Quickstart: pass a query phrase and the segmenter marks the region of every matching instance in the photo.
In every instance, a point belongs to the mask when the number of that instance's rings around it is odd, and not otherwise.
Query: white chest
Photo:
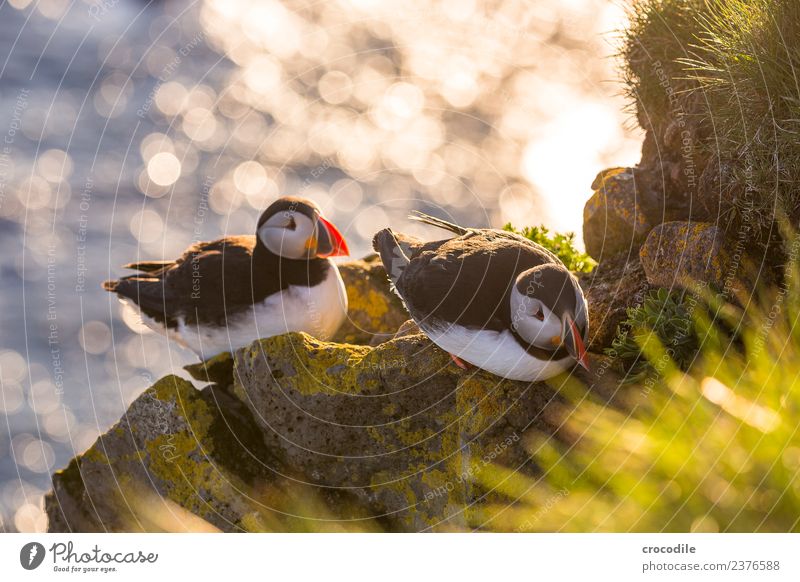
[[[168,330],[169,337],[195,352],[203,360],[223,352],[232,351],[245,346],[257,339],[270,337],[292,331],[302,331],[320,339],[329,339],[338,329],[346,318],[348,304],[345,286],[337,268],[332,264],[325,279],[315,287],[291,286],[281,292],[274,294],[229,318],[226,326],[187,324],[183,318],[179,318],[177,328]],[[162,325],[144,320],[150,327],[164,333],[165,329]]]
[[[569,368],[574,362],[572,358],[568,357],[557,360],[539,360],[524,350],[509,331],[471,330],[455,324],[446,329],[425,329],[426,333],[434,343],[446,351],[475,366],[499,376],[513,380],[528,381],[538,381],[547,379]]]

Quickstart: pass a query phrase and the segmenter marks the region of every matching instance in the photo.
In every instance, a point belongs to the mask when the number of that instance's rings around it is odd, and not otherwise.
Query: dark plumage
[[[397,278],[390,273],[390,278],[412,314],[421,320],[433,322],[442,320],[471,328],[501,330],[512,325],[508,297],[518,273],[539,265],[560,262],[552,253],[519,235],[505,231],[490,229],[467,229],[436,219],[423,222],[449,229],[460,236],[426,243],[386,229],[377,233],[373,240],[373,247],[380,255],[387,270],[397,271]],[[395,239],[408,260],[396,260]]]
[[[291,285],[315,286],[323,280],[331,266],[327,259],[296,260],[284,259],[266,249],[255,236],[233,236],[193,245],[177,260],[135,263],[126,266],[143,272],[103,283],[103,288],[131,300],[149,317],[169,327],[175,327],[177,318],[182,317],[187,324],[203,323],[224,326],[227,318],[237,315],[273,294],[286,289]]]
[[[347,255],[347,245],[338,230],[322,216],[319,208],[309,200],[286,196],[271,204],[259,218],[255,236],[232,236],[190,246],[178,260],[137,262],[126,266],[141,272],[116,280],[106,281],[102,287],[137,306],[147,325],[160,332],[169,331],[171,337],[204,357],[238,348],[257,339],[291,331],[304,331],[321,338],[329,338],[346,317],[347,300],[343,282],[336,266],[328,257]]]
[[[449,239],[426,242],[385,229],[374,235],[373,246],[380,256],[391,281],[415,322],[437,343],[452,354],[458,364],[461,358],[478,366],[470,357],[485,364],[480,366],[491,370],[493,349],[502,349],[507,360],[498,364],[499,370],[507,369],[516,379],[533,379],[557,368],[548,364],[568,360],[574,344],[582,364],[585,350],[582,340],[588,330],[585,302],[576,280],[557,257],[546,249],[519,235],[502,230],[464,228],[433,217],[418,214],[410,218],[450,231],[457,236]],[[532,306],[543,306],[547,313],[536,314]],[[542,363],[522,362],[526,357],[524,353]],[[509,342],[518,346],[509,352]],[[570,348],[561,339],[570,339]]]

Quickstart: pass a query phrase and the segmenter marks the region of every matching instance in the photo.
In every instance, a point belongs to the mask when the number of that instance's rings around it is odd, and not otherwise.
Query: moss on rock
[[[322,489],[332,488],[350,491],[377,515],[391,515],[395,529],[416,530],[462,528],[471,522],[466,508],[487,493],[474,485],[478,469],[487,470],[496,463],[522,464],[527,455],[521,445],[522,434],[531,426],[543,427],[542,413],[553,393],[544,385],[507,381],[480,371],[463,372],[451,363],[449,357],[422,335],[403,336],[372,348],[322,342],[300,333],[262,340],[235,353],[236,394],[247,404],[262,429],[266,446],[285,464],[298,470],[308,483]]]
[[[640,205],[635,172],[629,168],[612,168],[599,173],[592,186],[594,194],[587,202],[584,209],[583,232],[587,252],[594,258],[599,260],[604,257],[611,257],[638,246],[650,230],[651,226]]]
[[[722,290],[726,285],[738,285],[735,277],[738,266],[732,259],[726,248],[723,232],[715,225],[708,223],[675,221],[662,224],[652,230],[639,252],[640,259],[650,285],[654,287],[670,288],[679,287],[691,289],[698,285],[710,285],[714,288]]]
[[[176,376],[167,376],[145,391],[130,407],[119,423],[99,438],[89,450],[72,461],[68,467],[53,476],[53,490],[45,499],[50,531],[150,531],[170,528],[159,520],[159,514],[175,513],[175,508],[181,509],[224,531],[240,531],[245,528],[242,518],[259,507],[252,495],[255,485],[273,479],[267,467],[271,462],[258,441],[228,420],[247,411],[235,409],[238,402],[215,388],[198,391],[188,382]],[[251,464],[261,462],[264,466],[256,475],[229,471],[237,458],[241,461],[246,456]],[[225,435],[219,429],[220,423],[229,426]],[[230,442],[239,443],[238,448],[230,446]]]
[[[465,372],[453,365],[448,356],[420,334],[406,335],[374,347],[322,342],[299,332],[257,341],[233,355],[232,381],[215,375],[216,383],[199,391],[178,376],[163,377],[134,401],[123,418],[82,455],[53,476],[53,490],[45,500],[51,531],[171,531],[211,527],[224,531],[327,531],[383,529],[402,531],[462,529],[475,526],[475,508],[496,496],[480,476],[500,464],[533,474],[521,437],[529,428],[545,428],[543,413],[554,394],[546,385],[506,381],[481,371]],[[203,368],[203,381],[211,377],[206,373],[226,358]]]
[[[388,278],[377,255],[371,255],[361,260],[347,262],[339,264],[339,269],[347,289],[348,301],[348,318],[332,339],[337,342],[359,344],[370,344],[375,337],[383,337],[396,331],[409,317],[398,297],[390,291]]]

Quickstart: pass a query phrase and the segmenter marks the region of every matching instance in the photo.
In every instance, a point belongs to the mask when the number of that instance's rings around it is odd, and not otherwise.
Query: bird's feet
[[[469,370],[474,367],[470,364],[466,362],[465,362],[453,354],[449,354],[454,363],[460,368],[464,370]]]

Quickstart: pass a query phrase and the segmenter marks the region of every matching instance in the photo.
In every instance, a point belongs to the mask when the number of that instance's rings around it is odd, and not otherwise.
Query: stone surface
[[[316,487],[343,489],[353,494],[376,515],[391,515],[396,529],[409,531],[459,529],[472,526],[473,503],[493,498],[481,484],[494,463],[527,473],[534,472],[522,442],[525,431],[547,426],[543,413],[554,393],[545,385],[507,381],[482,372],[463,372],[451,363],[448,356],[422,335],[412,335],[388,341],[375,348],[323,343],[304,334],[290,334],[259,341],[235,354],[236,393],[247,405],[262,430],[267,447],[282,463],[295,468]]]
[[[594,193],[584,206],[583,232],[586,249],[589,255],[598,260],[616,255],[632,248],[638,248],[639,243],[644,239],[651,227],[640,205],[638,190],[634,171],[629,168],[612,168],[599,173],[592,186]]]
[[[227,531],[247,530],[246,521],[259,508],[245,493],[254,490],[259,483],[273,478],[267,467],[269,462],[247,412],[231,395],[213,388],[198,392],[189,382],[176,376],[167,376],[143,393],[129,408],[124,417],[89,449],[53,476],[53,489],[45,500],[50,532],[81,531],[152,531],[172,528],[158,521],[164,516],[176,512],[201,517],[196,521]]]
[[[712,223],[674,221],[662,224],[653,229],[640,249],[640,259],[650,285],[665,288],[681,287],[690,289],[699,284],[709,284],[721,290],[731,278],[728,271],[735,269],[725,248],[723,232]]]
[[[667,111],[645,110],[639,109],[638,116],[645,133],[640,161],[636,168],[639,203],[645,214],[653,225],[676,220],[715,220],[719,213],[719,193],[703,187],[700,177],[714,165],[709,159],[708,148],[703,146],[711,136],[710,127],[704,126],[698,116],[684,115],[672,110]],[[701,91],[682,95],[681,100],[687,111],[703,111],[708,106]]]
[[[506,381],[477,370],[468,372],[455,367],[446,354],[408,325],[404,335],[375,347],[321,342],[298,332],[258,341],[234,354],[232,382],[220,374],[232,360],[220,357],[192,369],[203,380],[216,382],[200,391],[176,375],[163,378],[132,403],[124,417],[89,449],[53,476],[53,491],[45,498],[50,531],[328,531],[377,529],[390,531],[461,530],[480,526],[493,502],[500,508],[511,501],[492,485],[504,470],[532,476],[538,473],[524,444],[527,431],[554,432],[548,409],[558,399],[548,385]]]
[[[394,333],[393,339],[395,339],[412,335],[417,335],[422,334],[422,332],[417,324],[411,319],[409,319],[400,326],[395,334]]]
[[[597,266],[592,273],[580,276],[580,282],[585,294],[589,308],[589,350],[602,354],[603,348],[610,346],[618,326],[626,318],[626,309],[640,304],[650,287],[637,254],[622,253],[616,256],[606,259]]]

